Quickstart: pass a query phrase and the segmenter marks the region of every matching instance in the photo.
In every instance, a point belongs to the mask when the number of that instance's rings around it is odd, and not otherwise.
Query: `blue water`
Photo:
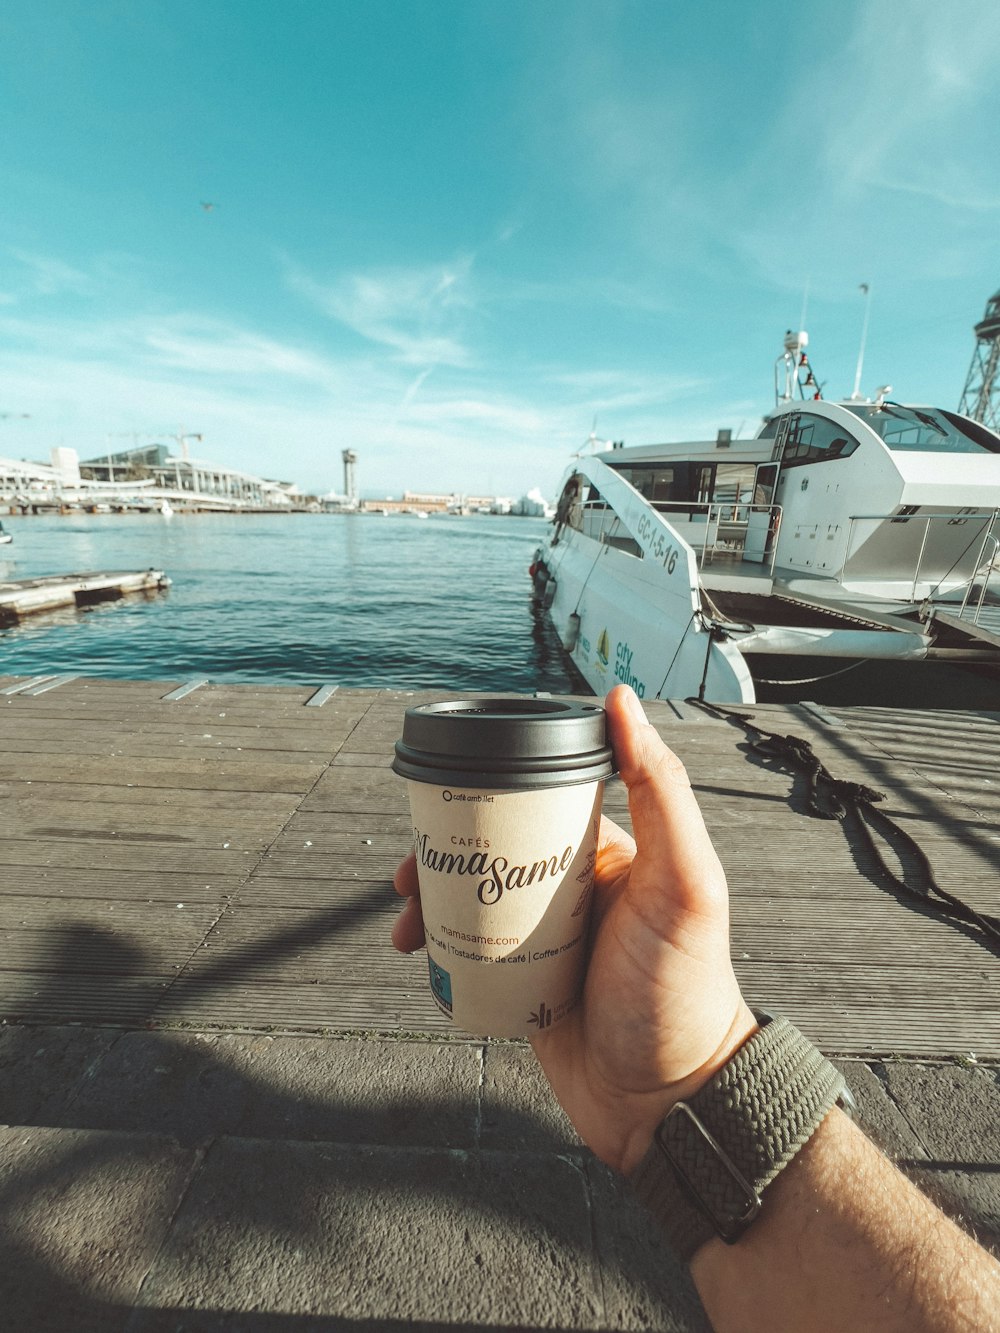
[[[183,680],[197,676],[217,681],[303,685],[332,681],[345,686],[567,692],[573,690],[553,632],[532,610],[527,569],[535,547],[552,533],[542,519],[485,516],[443,517],[332,515],[176,515],[168,521],[158,515],[87,515],[2,518],[15,543],[0,548],[0,579],[91,571],[163,569],[173,581],[167,593],[33,618],[0,632],[0,672],[20,675],[53,672],[131,679]]]

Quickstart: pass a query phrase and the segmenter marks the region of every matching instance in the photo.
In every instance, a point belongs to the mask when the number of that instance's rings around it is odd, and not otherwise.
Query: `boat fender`
[[[574,652],[578,642],[580,630],[581,618],[577,612],[572,612],[569,618],[567,631],[564,642],[564,646],[567,652]]]
[[[543,608],[547,610],[551,607],[555,596],[557,584],[555,578],[549,577],[544,587],[541,598],[541,604]]]
[[[536,550],[534,559],[529,567],[529,574],[533,581],[533,592],[536,600],[541,601],[548,583],[551,578],[550,572],[540,550]]]

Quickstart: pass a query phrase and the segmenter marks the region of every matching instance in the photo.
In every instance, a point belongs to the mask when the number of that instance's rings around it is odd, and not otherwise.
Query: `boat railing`
[[[971,617],[972,623],[978,625],[983,608],[988,587],[990,571],[995,568],[1000,557],[1000,538],[987,534],[978,568],[983,574],[975,609]],[[959,614],[960,620],[965,618],[974,585],[975,573],[969,581]],[[987,543],[991,544],[992,550],[988,562],[985,561]]]
[[[984,524],[983,538],[968,576],[954,576],[949,592],[956,593],[964,586],[966,591],[962,607],[964,613],[976,579],[983,568],[991,544],[995,551],[985,566],[986,572],[979,600],[980,610],[985,596],[989,570],[996,558],[1000,542],[992,535],[1000,517],[1000,509],[988,511],[919,515],[900,513],[851,515],[844,558],[838,577],[843,580],[850,561],[864,543],[855,544],[856,526],[862,524],[922,524],[921,538],[913,567],[910,595],[905,599],[913,603],[924,600],[924,595],[917,595],[932,524],[947,524],[952,525],[979,522]],[[938,579],[938,586],[949,581],[959,567],[966,553],[976,543],[974,538],[954,561],[946,574]]]
[[[699,568],[711,562],[716,555],[731,555],[745,552],[753,514],[765,516],[759,526],[762,545],[759,563],[767,565],[769,573],[773,574],[777,544],[776,540],[781,521],[782,505],[730,500],[705,502],[649,501],[651,507],[661,514],[677,513],[685,515],[691,523],[704,524],[704,540],[698,542],[696,534],[684,533],[691,545],[699,550]]]
[[[776,504],[759,504],[743,501],[684,502],[646,500],[649,507],[668,518],[674,516],[685,519],[684,525],[678,525],[678,534],[698,555],[699,568],[710,562],[717,555],[736,555],[745,552],[752,514],[764,516],[759,523],[760,553],[753,561],[767,566],[769,573],[773,575],[778,532],[783,508]],[[602,544],[639,556],[642,548],[622,526],[620,516],[601,498],[587,500],[582,506],[581,526],[587,534]],[[700,531],[691,531],[695,525]]]

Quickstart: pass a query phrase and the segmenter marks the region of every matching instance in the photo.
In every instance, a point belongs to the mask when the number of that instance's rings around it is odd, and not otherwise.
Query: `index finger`
[[[393,877],[393,884],[396,892],[401,896],[408,898],[418,894],[418,885],[415,854],[411,851],[398,866]]]

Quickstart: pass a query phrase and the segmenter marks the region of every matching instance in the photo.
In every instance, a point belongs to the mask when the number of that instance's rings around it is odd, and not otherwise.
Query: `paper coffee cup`
[[[507,1037],[531,1036],[560,1022],[577,1004],[582,986],[604,780],[613,772],[601,706],[548,699],[480,698],[433,704],[408,710],[392,768],[407,779],[432,997],[457,1025],[474,1034]]]

